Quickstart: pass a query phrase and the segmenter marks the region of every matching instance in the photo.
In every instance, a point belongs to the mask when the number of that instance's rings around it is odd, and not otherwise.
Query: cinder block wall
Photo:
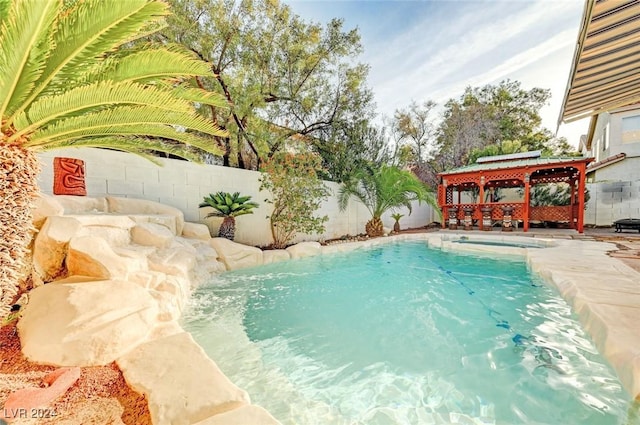
[[[265,246],[272,242],[268,219],[272,207],[263,200],[270,198],[270,194],[259,190],[260,172],[210,165],[200,165],[181,160],[159,159],[164,166],[158,166],[138,156],[115,151],[89,148],[50,151],[40,154],[43,169],[38,180],[42,192],[51,194],[53,187],[53,157],[79,158],[85,161],[87,194],[92,197],[117,196],[151,200],[175,207],[183,211],[186,221],[207,223],[215,236],[222,219],[216,218],[204,219],[209,209],[200,209],[198,205],[206,195],[219,191],[234,192],[252,196],[260,205],[253,214],[238,217],[236,223],[236,241],[250,245]],[[332,239],[345,235],[363,233],[365,224],[370,218],[369,212],[358,202],[352,200],[345,211],[340,211],[337,204],[338,183],[325,182],[333,194],[321,207],[316,215],[329,215],[325,235],[298,235],[295,241]],[[415,203],[411,216],[404,208],[398,211],[406,216],[401,219],[402,228],[421,227],[439,219],[431,207]],[[382,217],[385,226],[392,227],[394,222],[389,213]]]

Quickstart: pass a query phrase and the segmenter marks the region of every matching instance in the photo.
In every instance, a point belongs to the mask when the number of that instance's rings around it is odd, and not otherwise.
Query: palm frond
[[[225,132],[202,117],[195,114],[169,111],[149,106],[139,106],[135,107],[124,106],[64,119],[35,132],[29,141],[24,145],[34,147],[55,140],[60,140],[85,136],[112,134],[135,134],[136,125],[138,134],[144,134],[148,130],[158,128],[170,128],[167,124],[183,127],[215,136],[225,136]]]
[[[188,101],[176,98],[172,92],[128,82],[122,83],[115,83],[107,81],[75,88],[57,96],[47,96],[39,98],[26,112],[22,112],[15,120],[16,133],[10,138],[9,142],[42,127],[51,122],[67,116],[75,116],[79,113],[98,108],[110,107],[120,105],[146,105],[167,110],[186,113],[193,111],[193,107]]]
[[[178,86],[173,88],[175,96],[189,101],[221,108],[229,109],[229,103],[225,97],[219,93],[211,92],[198,88]]]
[[[95,128],[90,131],[85,129],[81,129],[74,133],[67,135],[67,137],[55,139],[47,142],[38,144],[37,148],[45,148],[50,145],[65,142],[73,142],[85,137],[89,138],[115,136],[147,136],[161,139],[177,141],[216,155],[222,155],[222,150],[214,142],[211,138],[202,137],[195,134],[182,131],[170,126],[156,125],[122,125],[97,129]]]
[[[106,61],[98,67],[92,70],[87,77],[90,81],[101,80],[147,82],[162,79],[187,76],[214,76],[209,64],[190,55],[184,53],[163,48],[155,48],[136,52],[122,57],[115,57]]]
[[[1,27],[4,23],[5,19],[7,18],[9,14],[10,0],[0,0],[0,25]]]
[[[141,32],[149,25],[160,20],[169,13],[168,4],[153,0],[131,0],[114,2],[99,0],[86,0],[79,3],[58,21],[57,30],[54,35],[54,46],[44,71],[38,80],[35,88],[17,112],[21,112],[39,96],[46,95],[67,87],[69,83],[78,80],[84,69],[102,60],[105,52],[109,52],[120,46],[141,36]]]
[[[143,157],[157,164],[161,164],[151,151],[161,152],[177,156],[192,162],[198,163],[202,163],[202,157],[197,153],[190,150],[183,145],[167,143],[167,141],[162,139],[155,139],[143,137],[96,137],[94,138],[86,138],[68,141],[51,142],[43,147],[43,150],[77,147],[75,148],[85,147],[106,148],[135,154]]]
[[[11,121],[10,117],[30,94],[45,68],[51,44],[52,25],[55,20],[61,4],[59,0],[25,0],[11,2],[0,28],[0,116],[6,121],[5,125],[9,125]]]

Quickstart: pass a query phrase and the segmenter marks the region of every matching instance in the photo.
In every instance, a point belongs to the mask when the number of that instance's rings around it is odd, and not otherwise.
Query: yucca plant
[[[5,316],[22,276],[23,264],[30,238],[32,200],[38,190],[36,180],[39,170],[36,152],[65,147],[104,147],[139,154],[151,159],[151,151],[165,152],[196,161],[200,158],[189,145],[217,154],[219,150],[206,135],[223,136],[227,133],[196,114],[193,103],[226,106],[222,97],[187,85],[189,77],[211,75],[210,66],[176,47],[143,45],[132,43],[160,29],[164,19],[170,12],[167,3],[155,0],[130,0],[122,1],[88,0],[69,2],[58,0],[0,0],[0,317]]]
[[[405,206],[411,214],[411,202],[415,200],[428,203],[437,210],[437,203],[433,193],[412,172],[400,169],[394,166],[384,165],[376,169],[369,168],[359,170],[341,187],[338,197],[340,209],[345,210],[351,196],[353,196],[365,206],[373,217],[366,223],[365,230],[369,237],[382,236],[384,231],[381,217],[386,211]]]
[[[253,209],[259,206],[254,202],[249,202],[252,196],[240,196],[239,191],[232,194],[221,191],[215,194],[211,194],[204,198],[204,202],[200,203],[200,208],[211,207],[216,211],[207,214],[206,218],[213,217],[224,217],[217,236],[226,238],[233,241],[235,236],[235,217],[247,214],[253,214]]]

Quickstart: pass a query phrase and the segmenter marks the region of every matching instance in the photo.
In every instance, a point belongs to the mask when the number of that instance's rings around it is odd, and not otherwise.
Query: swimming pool
[[[232,380],[250,393],[253,402],[266,408],[284,424],[410,424],[450,423],[471,424],[626,424],[629,396],[571,314],[569,307],[554,291],[529,274],[525,262],[511,257],[491,258],[440,251],[415,242],[389,245],[345,254],[316,257],[223,274],[216,281],[196,291],[191,308],[184,316],[183,325]]]

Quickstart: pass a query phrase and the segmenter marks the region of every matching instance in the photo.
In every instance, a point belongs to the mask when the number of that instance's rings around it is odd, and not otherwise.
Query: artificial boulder
[[[225,412],[250,403],[248,394],[233,384],[220,370],[188,333],[183,332],[147,342],[141,345],[117,360],[119,366],[127,382],[132,388],[146,396],[153,424],[189,425],[205,419],[213,415]]]
[[[30,360],[38,363],[62,366],[86,366],[105,365],[120,357],[144,341],[157,322],[158,310],[156,303],[147,290],[135,284],[117,280],[74,283],[61,282],[42,286],[31,291],[29,301],[18,324],[23,354]]]
[[[318,242],[302,242],[295,245],[291,246],[286,249],[289,253],[292,259],[314,256],[321,254],[321,244]]]
[[[233,242],[225,238],[212,238],[210,244],[217,252],[221,261],[225,264],[227,270],[234,270],[242,268],[257,266],[263,264],[263,252],[258,248],[248,246]]]

